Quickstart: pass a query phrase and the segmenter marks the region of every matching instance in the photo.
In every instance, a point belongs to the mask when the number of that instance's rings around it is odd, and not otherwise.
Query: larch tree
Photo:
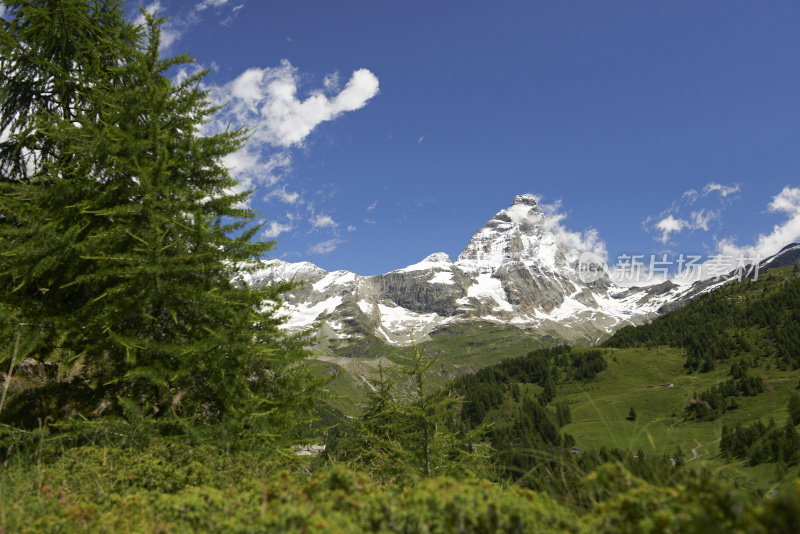
[[[54,36],[75,35],[75,50],[90,49],[88,34],[102,35],[97,48],[54,66],[52,87],[66,87],[54,104],[31,88],[32,96],[20,105],[8,91],[0,92],[1,123],[9,133],[2,152],[3,178],[0,205],[0,298],[7,330],[32,325],[43,334],[38,356],[73,370],[70,375],[91,393],[82,415],[129,412],[193,422],[225,422],[237,428],[256,427],[277,435],[312,408],[316,383],[305,365],[304,337],[288,335],[279,329],[280,295],[290,284],[269,284],[257,290],[241,282],[236,273],[265,266],[262,260],[275,243],[256,241],[255,213],[245,206],[251,192],[236,192],[237,183],[220,161],[243,144],[247,132],[231,131],[203,136],[202,129],[216,111],[199,85],[204,71],[176,83],[167,75],[171,68],[192,61],[186,56],[162,60],[158,52],[161,21],[148,15],[145,29],[126,23],[119,2],[78,0],[6,2],[8,21],[3,23],[3,68],[21,69],[22,55],[36,48],[18,28],[33,26],[36,20],[55,20],[62,9],[73,10],[79,29],[63,25],[50,31]],[[22,124],[23,104],[30,108]],[[14,161],[22,153],[29,161]]]

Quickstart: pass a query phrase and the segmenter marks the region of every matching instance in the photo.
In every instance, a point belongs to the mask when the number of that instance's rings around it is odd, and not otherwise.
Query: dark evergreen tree
[[[0,88],[0,142],[0,175],[3,181],[16,181],[31,178],[42,179],[41,170],[46,162],[70,157],[61,151],[55,141],[38,127],[40,114],[47,113],[68,120],[78,115],[95,116],[98,110],[86,94],[86,88],[100,84],[109,85],[122,84],[122,80],[114,79],[112,67],[129,58],[142,34],[121,16],[122,2],[118,0],[7,0],[1,3],[6,7],[6,18],[0,20],[0,68],[3,78]]]
[[[368,384],[363,388],[366,398],[363,412],[359,417],[345,421],[332,430],[326,443],[325,458],[335,462],[344,462],[361,467],[366,467],[377,477],[382,480],[396,480],[415,476],[413,446],[409,439],[409,430],[413,424],[403,405],[395,400],[396,386],[395,381],[383,366],[379,364],[377,376],[369,379]]]
[[[0,298],[9,322],[34,325],[48,333],[39,356],[73,368],[73,373],[91,392],[96,414],[132,406],[146,414],[232,423],[236,427],[264,424],[273,432],[296,420],[290,408],[311,409],[313,382],[304,364],[303,337],[283,335],[275,312],[280,303],[279,294],[292,286],[280,283],[255,290],[232,278],[238,271],[257,268],[273,244],[251,241],[258,229],[251,211],[242,207],[251,192],[232,193],[237,184],[220,162],[222,157],[240,148],[245,133],[238,131],[203,137],[201,127],[216,111],[198,85],[204,72],[175,84],[164,74],[172,67],[191,60],[185,56],[163,60],[158,53],[160,22],[148,17],[146,47],[134,46],[143,30],[127,28],[118,2],[73,2],[37,2],[39,9],[54,16],[63,6],[83,11],[86,18],[101,7],[111,45],[96,53],[106,59],[97,70],[105,73],[92,80],[76,77],[74,93],[80,95],[79,105],[56,108],[40,107],[28,126],[54,156],[39,158],[28,177],[15,162],[5,158],[0,231]],[[32,23],[28,2],[10,5],[11,29]],[[16,124],[6,115],[15,103],[3,92],[3,124]],[[18,154],[29,138],[15,136]],[[56,69],[56,78],[67,74]]]
[[[791,421],[794,425],[800,424],[800,393],[794,392],[790,396],[787,403],[787,407],[789,412],[789,416]]]

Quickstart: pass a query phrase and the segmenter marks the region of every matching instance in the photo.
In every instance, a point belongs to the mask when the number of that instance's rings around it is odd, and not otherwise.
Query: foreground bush
[[[154,442],[150,447],[136,451],[115,448],[85,447],[71,449],[50,464],[32,462],[9,465],[0,472],[0,532],[108,531],[123,532],[268,532],[291,531],[330,532],[596,532],[792,532],[800,517],[800,482],[782,493],[763,499],[705,478],[684,486],[657,487],[635,478],[618,465],[609,464],[588,475],[582,482],[582,489],[595,495],[595,503],[586,510],[572,509],[539,492],[477,480],[460,481],[443,477],[421,480],[406,487],[377,483],[367,475],[334,465],[310,474],[296,458],[226,453],[218,448]]]

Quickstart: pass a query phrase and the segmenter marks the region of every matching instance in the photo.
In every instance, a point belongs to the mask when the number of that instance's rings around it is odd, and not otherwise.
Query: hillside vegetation
[[[527,458],[520,451],[549,449],[552,455],[571,447],[569,462],[585,471],[599,459],[616,458],[636,472],[637,464],[653,462],[641,475],[654,481],[684,476],[686,470],[709,470],[717,476],[764,492],[788,483],[799,474],[800,438],[795,425],[800,422],[800,373],[787,347],[800,333],[800,322],[796,321],[800,280],[796,268],[774,269],[757,281],[748,280],[725,287],[642,327],[622,329],[598,349],[570,349],[566,347],[535,351],[522,358],[508,360],[455,380],[455,386],[464,396],[462,418],[468,426],[488,425],[498,463],[513,464],[518,472],[541,468],[542,458]],[[709,350],[697,348],[700,338],[716,343]],[[714,355],[700,358],[706,363],[696,368],[697,354]]]

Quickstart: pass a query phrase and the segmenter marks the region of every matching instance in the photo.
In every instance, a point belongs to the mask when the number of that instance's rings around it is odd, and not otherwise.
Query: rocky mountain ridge
[[[692,298],[730,281],[733,274],[688,285],[666,282],[645,287],[624,287],[614,284],[606,272],[587,282],[580,276],[579,263],[582,253],[539,207],[535,195],[518,195],[509,207],[499,212],[473,235],[469,243],[454,262],[443,252],[431,254],[415,264],[381,275],[364,277],[348,271],[328,272],[308,262],[290,263],[277,260],[264,269],[241,275],[244,282],[256,286],[275,280],[306,281],[305,285],[284,295],[288,330],[300,330],[321,322],[321,337],[334,340],[355,341],[372,335],[388,343],[402,345],[424,340],[436,330],[452,323],[472,321],[503,323],[572,343],[594,343],[623,325],[643,323],[658,314],[678,307]],[[800,246],[792,245],[761,264],[796,260]]]

